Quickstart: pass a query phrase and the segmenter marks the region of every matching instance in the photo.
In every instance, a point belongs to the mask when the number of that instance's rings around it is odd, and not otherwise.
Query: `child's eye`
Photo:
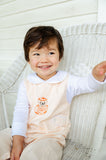
[[[49,55],[53,55],[55,53],[53,52],[49,52]]]
[[[39,53],[34,53],[33,55],[37,56],[41,55]]]

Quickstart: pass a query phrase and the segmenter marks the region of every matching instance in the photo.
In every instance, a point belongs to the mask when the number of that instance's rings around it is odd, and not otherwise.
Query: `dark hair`
[[[42,47],[47,45],[49,40],[54,38],[55,39],[57,40],[57,44],[59,52],[59,58],[60,60],[63,56],[64,49],[63,42],[62,38],[58,30],[57,31],[54,27],[50,26],[40,26],[36,27],[32,27],[31,29],[29,29],[25,36],[24,42],[23,44],[25,57],[26,61],[29,61],[29,53],[30,47],[34,46],[33,45],[38,43],[39,42],[40,42],[38,46],[38,49],[42,48]]]

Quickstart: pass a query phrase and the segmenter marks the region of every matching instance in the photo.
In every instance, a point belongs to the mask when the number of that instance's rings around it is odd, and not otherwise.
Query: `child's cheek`
[[[31,64],[33,65],[31,66],[36,66],[37,63],[36,60],[32,60]]]

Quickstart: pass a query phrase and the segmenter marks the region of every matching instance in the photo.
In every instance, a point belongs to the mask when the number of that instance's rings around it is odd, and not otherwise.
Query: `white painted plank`
[[[11,60],[14,59],[22,53],[22,50],[17,50],[19,49],[15,50],[5,50],[7,49],[3,50],[0,49],[0,61],[3,61],[9,59],[7,60]]]
[[[34,10],[38,8],[47,7],[45,6],[55,5],[59,3],[67,2],[69,0],[60,0],[62,1],[58,0],[44,0],[46,1],[42,0],[15,0],[17,1],[11,0],[15,2],[14,3],[6,4],[8,5],[2,6],[0,8],[0,17],[6,16],[14,14],[17,14],[21,12],[26,12],[33,9]]]
[[[98,20],[96,21],[101,22],[106,22],[106,0],[98,0]]]
[[[20,54],[15,54],[11,55],[7,54],[8,55],[3,56],[5,55],[0,55],[0,62],[7,60],[10,61],[17,59],[15,58]],[[0,63],[0,65],[1,65],[1,64]]]
[[[97,13],[97,3],[95,3],[95,0],[85,0],[79,1],[81,0],[77,0],[75,1],[70,1],[66,3],[62,4],[55,5],[50,7],[45,7],[41,8],[31,11],[19,14],[9,16],[1,18],[0,24],[0,28],[11,27],[21,25],[34,24],[52,20],[56,20],[60,19],[65,18],[76,16],[91,14],[93,14]],[[79,2],[81,3],[78,3]]]
[[[0,0],[0,6],[3,5],[4,7],[4,4],[9,4],[14,1],[16,0]]]
[[[18,49],[19,50],[23,50],[23,39],[9,39],[5,40],[0,40],[0,49],[3,50],[14,50],[14,51]]]
[[[0,68],[7,68],[8,65],[12,64],[13,60],[9,61],[5,59],[4,61],[0,61]]]
[[[14,38],[16,39],[23,38],[28,30],[30,28],[36,25],[36,26],[41,25],[51,25],[57,28],[60,28],[65,26],[72,25],[87,23],[96,23],[97,18],[97,14],[90,14],[92,15],[87,15],[75,17],[68,18],[64,18],[57,20],[52,21],[51,19],[51,21],[47,21],[42,23],[35,23],[35,25],[30,24],[26,26],[26,25],[14,27],[10,28],[0,29],[0,40],[12,39]]]
[[[4,51],[5,52],[10,53],[12,49],[13,55],[16,50],[17,53],[19,49],[19,52],[23,51],[23,45],[24,37],[26,32],[25,32],[26,30],[27,32],[26,27],[24,32],[24,27],[24,26],[20,28],[18,28],[18,27],[11,30],[11,34],[10,35],[10,30],[5,30],[7,31],[1,32],[0,31],[0,35],[2,35],[0,39],[0,52],[1,54],[3,49]],[[73,25],[77,24],[78,26],[78,24],[89,23],[95,23],[96,21],[96,17],[97,15],[96,14],[92,15],[79,17],[76,17],[64,19],[58,21],[58,20],[56,21],[46,22],[42,25],[51,25],[57,28],[57,29],[59,28],[63,28],[65,26]],[[27,28],[29,29],[31,27],[33,27],[31,26],[29,27]],[[5,34],[3,36],[2,32],[3,33]],[[39,25],[41,24],[36,24]]]
[[[84,24],[88,23],[86,24],[91,23],[96,23],[97,15],[98,14],[93,14],[91,15],[77,16],[78,17],[64,18],[59,20],[46,22],[43,24],[48,25],[52,25],[58,29],[58,28],[62,28],[67,26],[76,25]],[[41,23],[40,24],[41,26]]]
[[[24,37],[24,36],[28,30],[28,29],[32,27],[34,25],[26,25],[28,26],[24,25],[23,26],[19,26],[10,28],[4,28],[0,29],[0,40],[11,39],[16,38],[14,39],[18,39]]]

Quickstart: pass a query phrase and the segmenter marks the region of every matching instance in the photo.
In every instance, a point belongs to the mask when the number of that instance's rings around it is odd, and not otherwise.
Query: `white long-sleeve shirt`
[[[29,104],[27,96],[27,94],[25,86],[24,81],[22,81],[19,88],[17,98],[16,104],[14,112],[13,122],[12,129],[12,136],[15,135],[20,135],[25,137],[26,135],[27,126],[28,114],[29,108]],[[67,100],[71,105],[71,102],[74,96],[81,94],[92,92],[93,92],[99,88],[99,87],[105,83],[106,83],[106,79],[104,82],[100,82],[95,79],[92,75],[91,73],[87,76],[89,77],[80,77],[74,76],[70,74],[69,79],[67,86]],[[58,71],[56,75],[55,75],[49,79],[45,81],[46,80],[43,80],[36,75],[36,73],[30,74],[27,78],[30,82],[35,84],[40,83],[55,83],[63,81],[67,74],[67,72],[63,71]]]

